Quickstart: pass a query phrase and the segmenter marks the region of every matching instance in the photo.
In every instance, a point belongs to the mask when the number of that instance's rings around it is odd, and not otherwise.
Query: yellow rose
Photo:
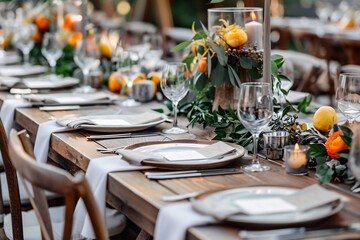
[[[245,31],[239,27],[237,27],[225,33],[223,37],[225,41],[230,47],[234,48],[238,48],[242,46],[246,43],[248,39],[247,35]]]

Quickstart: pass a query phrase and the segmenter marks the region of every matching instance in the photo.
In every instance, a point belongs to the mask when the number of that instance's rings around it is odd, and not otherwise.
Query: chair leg
[[[151,235],[146,232],[147,231],[142,230],[141,231],[137,237],[136,240],[149,240],[151,239]]]

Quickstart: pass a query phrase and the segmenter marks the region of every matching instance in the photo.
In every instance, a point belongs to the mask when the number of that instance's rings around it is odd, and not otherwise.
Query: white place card
[[[110,126],[122,126],[122,125],[126,126],[130,126],[132,124],[122,119],[98,119],[94,118],[90,120],[97,125]]]
[[[248,215],[269,214],[289,212],[290,212],[298,210],[298,208],[279,197],[275,197],[273,198],[249,199],[241,199],[234,201],[235,204],[243,210],[241,211]]]
[[[183,161],[198,160],[202,160],[206,159],[213,158],[226,154],[235,150],[236,149],[227,144],[223,142],[217,142],[217,143],[206,146],[206,147],[194,150],[180,151],[158,152],[169,161]]]

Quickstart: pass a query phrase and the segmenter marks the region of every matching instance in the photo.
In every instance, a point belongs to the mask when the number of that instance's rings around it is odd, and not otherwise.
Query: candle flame
[[[256,14],[252,11],[250,14],[251,18],[253,21],[257,20]]]
[[[299,144],[297,142],[294,147],[294,151],[299,151],[300,149]]]

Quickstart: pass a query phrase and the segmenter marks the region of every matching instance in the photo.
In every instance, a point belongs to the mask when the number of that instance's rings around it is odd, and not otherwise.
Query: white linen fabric
[[[74,129],[72,129],[67,127],[59,126],[56,122],[56,120],[52,120],[39,124],[34,147],[34,153],[37,161],[42,163],[46,163],[49,149],[49,145],[51,136],[52,133],[70,131]]]
[[[166,240],[170,239],[175,240],[181,240],[185,239],[187,228],[194,226],[205,225],[213,223],[216,223],[216,221],[213,217],[201,214],[194,211],[190,202],[185,203],[177,203],[166,206],[161,208],[159,213],[157,217],[155,229],[154,240]]]
[[[129,171],[151,169],[152,167],[137,166],[131,165],[126,161],[119,156],[107,156],[93,159],[92,158],[90,162],[86,172],[86,178],[89,184],[94,196],[99,209],[102,216],[104,216],[104,220],[108,221],[105,217],[106,190],[107,180],[107,176],[109,172]],[[81,235],[87,238],[95,238],[93,230],[90,219],[86,211],[85,206],[81,200],[76,206],[74,223],[76,229],[82,229]]]

